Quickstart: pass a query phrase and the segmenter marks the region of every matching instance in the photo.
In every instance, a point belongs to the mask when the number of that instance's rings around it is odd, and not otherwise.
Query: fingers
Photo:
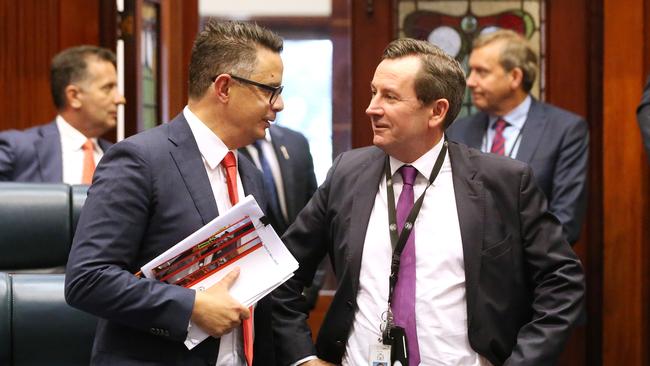
[[[243,320],[250,318],[250,312],[249,308],[242,306],[242,310],[240,312],[240,319]]]
[[[226,289],[230,289],[237,279],[240,273],[240,267],[236,267],[219,281],[216,285],[217,286],[225,286]]]

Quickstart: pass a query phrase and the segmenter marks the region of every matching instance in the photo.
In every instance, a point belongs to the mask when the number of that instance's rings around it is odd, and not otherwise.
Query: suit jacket
[[[644,88],[644,89],[640,104],[637,110],[637,118],[638,122],[641,132],[643,141],[648,158],[650,159],[650,77],[648,80]]]
[[[562,222],[565,236],[572,245],[578,240],[586,208],[586,199],[589,135],[587,123],[579,116],[553,106],[533,99],[528,116],[522,131],[521,141],[516,158],[530,165],[535,175],[535,179],[549,201],[549,209]],[[460,142],[480,150],[488,124],[488,115],[482,112],[455,121],[446,132],[450,140]]]
[[[530,168],[521,162],[485,153],[451,142],[449,148],[455,194],[461,233],[465,268],[469,342],[472,348],[496,365],[552,365],[557,360],[571,329],[582,310],[584,291],[584,278],[580,262],[563,236],[559,221],[548,212],[545,197],[534,183]],[[275,302],[273,326],[283,365],[313,354],[333,363],[341,362],[357,306],[361,260],[368,222],[383,173],[385,153],[375,146],[342,153],[335,161],[324,182],[282,239],[301,265],[294,276],[274,292]],[[303,300],[300,295],[303,286],[308,283],[320,260],[325,254],[329,254],[337,278],[338,288],[318,335],[316,346],[312,344],[305,313],[298,311]]]
[[[312,158],[307,139],[300,133],[284,127],[273,124],[269,129],[273,148],[278,161],[284,189],[288,220],[284,220],[283,214],[271,212],[276,230],[280,236],[285,232],[289,225],[294,221],[298,214],[311,198],[317,187]],[[241,147],[240,152],[251,159],[247,149]]]
[[[53,121],[47,124],[36,126],[23,131],[9,130],[0,133],[0,181],[59,183],[63,181],[63,174],[62,155],[60,135],[56,122]],[[104,153],[112,144],[104,139],[98,139],[98,142]]]
[[[209,338],[189,352],[182,343],[185,339],[194,301],[194,291],[149,279],[140,279],[133,275],[143,265],[210,221],[218,215],[217,207],[198,147],[188,124],[180,113],[173,121],[133,136],[115,145],[105,154],[96,171],[94,181],[89,190],[74,239],[67,268],[65,293],[68,304],[100,317],[92,354],[92,364],[97,365],[214,365],[218,354],[218,339]],[[258,303],[255,313],[255,329],[256,339],[265,341],[255,343],[255,359],[261,364],[274,357],[270,318],[270,299],[263,299]],[[254,195],[262,208],[266,208],[260,174],[250,162],[240,156],[239,171],[245,193]]]

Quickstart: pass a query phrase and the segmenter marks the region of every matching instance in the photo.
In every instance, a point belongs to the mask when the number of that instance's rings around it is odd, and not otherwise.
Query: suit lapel
[[[471,323],[476,301],[480,270],[482,246],[484,234],[484,223],[485,205],[484,188],[482,182],[475,180],[476,171],[472,164],[466,148],[450,142],[449,147],[450,160],[452,167],[453,181],[463,249],[466,284],[466,290],[468,314],[468,319]]]
[[[385,153],[378,149],[374,149],[364,164],[359,165],[358,171],[363,172],[359,177],[353,188],[353,201],[350,215],[349,238],[349,242],[350,252],[348,258],[348,263],[350,271],[350,278],[353,282],[353,290],[355,295],[358,291],[361,262],[365,237],[370,216],[384,171]]]
[[[242,151],[247,149],[243,148],[239,150],[240,154],[238,157],[238,171],[240,175],[245,195],[253,195],[260,204],[261,207],[263,202],[259,202],[260,197],[264,197],[264,193],[260,189],[259,184],[255,184],[256,182],[261,183],[260,180],[259,171],[252,161],[245,158]]]
[[[516,159],[525,162],[529,164],[532,159],[541,139],[547,124],[547,120],[543,108],[542,104],[533,99],[531,105],[527,118],[522,130],[522,137],[520,146],[516,155]]]
[[[483,141],[485,135],[488,127],[489,118],[487,114],[481,112],[476,114],[474,118],[469,122],[469,126],[467,134],[467,141],[466,145],[473,147],[477,149],[482,149]]]
[[[287,216],[291,220],[295,219],[295,218],[298,213],[293,206],[294,202],[290,200],[291,194],[290,193],[295,191],[295,187],[293,167],[290,161],[291,157],[287,151],[284,133],[281,129],[272,127],[269,130],[271,135],[272,145],[279,165],[285,196],[285,202],[287,210]]]
[[[190,129],[189,125],[181,113],[169,123],[169,130],[170,152],[183,180],[200,215],[204,224],[206,224],[218,215],[218,211],[216,203],[208,177],[198,147]]]
[[[63,181],[62,174],[63,174],[62,161],[62,152],[60,135],[55,121],[43,126],[41,130],[40,129],[41,139],[35,146],[37,152],[40,174],[43,182],[59,182]]]

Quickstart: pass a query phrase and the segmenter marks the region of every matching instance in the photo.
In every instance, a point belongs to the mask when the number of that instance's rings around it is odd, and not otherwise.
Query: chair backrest
[[[11,284],[9,275],[5,273],[0,273],[0,365],[9,365],[11,361],[11,305],[12,307],[11,298]]]
[[[72,212],[71,216],[72,222],[72,228],[71,233],[73,238],[76,231],[76,227],[84,204],[87,196],[87,192],[89,187],[88,185],[71,185],[71,206]]]
[[[5,270],[39,268],[48,268],[66,265],[72,239],[72,215],[70,193],[70,186],[65,184],[13,183],[1,182],[0,187],[0,254],[0,269]]]
[[[6,321],[8,313],[10,326],[6,327],[0,323],[0,333],[9,329],[9,342],[6,341],[4,332],[0,334],[0,363],[4,365],[88,365],[92,348],[97,321],[95,317],[71,307],[64,300],[64,274],[12,274],[0,273],[0,293],[3,303],[0,307],[0,322]],[[5,349],[7,344],[11,345],[9,352]],[[3,283],[8,290],[3,293]],[[11,362],[6,362],[8,352]]]

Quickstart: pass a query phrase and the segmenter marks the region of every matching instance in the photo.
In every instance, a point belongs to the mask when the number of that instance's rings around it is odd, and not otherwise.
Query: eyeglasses
[[[282,92],[284,87],[282,85],[278,86],[273,86],[261,83],[244,78],[234,75],[230,74],[231,77],[236,80],[259,88],[264,90],[270,92],[269,105],[273,106]],[[213,83],[217,78],[216,76],[212,79]]]

